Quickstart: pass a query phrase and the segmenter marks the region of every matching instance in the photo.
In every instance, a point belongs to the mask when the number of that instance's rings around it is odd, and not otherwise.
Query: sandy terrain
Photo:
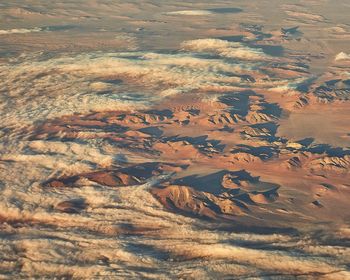
[[[0,279],[350,279],[350,237],[350,47],[350,4],[343,0],[301,1],[282,0],[266,1],[186,1],[70,1],[16,0],[0,5]]]

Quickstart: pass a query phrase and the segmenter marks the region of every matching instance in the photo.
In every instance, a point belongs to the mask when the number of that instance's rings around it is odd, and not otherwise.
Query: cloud
[[[350,60],[350,54],[343,52],[341,52],[337,54],[335,58],[335,61],[348,60]]]
[[[0,30],[0,35],[19,34],[23,34],[35,32],[40,32],[44,30],[41,28],[35,27],[37,28],[28,29],[24,28],[18,29]]]
[[[195,16],[201,16],[210,15],[214,13],[208,10],[180,10],[182,11],[178,11],[168,12],[165,14],[169,15],[178,15]]]
[[[215,39],[200,39],[194,40],[184,42],[181,46],[184,50],[203,52],[208,52],[219,55],[223,57],[257,61],[266,60],[269,58],[261,49],[253,49],[236,42],[230,42],[225,40]]]
[[[215,14],[224,14],[237,13],[242,12],[242,9],[238,8],[233,8],[227,7],[229,8],[216,8],[201,10],[183,10],[168,12],[164,14],[169,15],[176,15],[195,16],[203,16]]]
[[[281,78],[270,64],[275,58],[267,56],[258,48],[251,48],[246,45],[217,39],[201,39],[183,42],[181,51],[175,53],[137,52],[111,53],[94,52],[75,55],[63,55],[57,58],[48,58],[43,55],[37,54],[19,57],[16,62],[0,65],[0,91],[4,102],[0,103],[0,108],[6,115],[2,120],[4,124],[26,123],[77,112],[84,113],[102,110],[128,110],[146,108],[152,103],[160,101],[167,96],[196,91],[201,92],[225,92],[254,87],[264,89],[280,88],[286,85],[297,85],[303,82],[303,78],[299,77]],[[254,83],[241,77],[254,76]]]

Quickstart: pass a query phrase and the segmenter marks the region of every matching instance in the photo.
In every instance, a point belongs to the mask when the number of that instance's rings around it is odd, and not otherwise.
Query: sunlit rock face
[[[350,5],[345,1],[224,1],[192,1],[180,3],[173,1],[24,1],[18,0],[0,4],[0,278],[7,279],[317,279],[348,279],[350,252],[349,204],[350,194],[350,29],[348,20]]]

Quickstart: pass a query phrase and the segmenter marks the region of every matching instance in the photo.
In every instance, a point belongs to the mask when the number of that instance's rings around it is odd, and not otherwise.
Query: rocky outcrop
[[[153,189],[152,194],[168,209],[202,217],[220,219],[231,219],[236,216],[245,215],[249,212],[251,206],[270,204],[277,200],[279,187],[267,182],[260,182],[259,177],[253,177],[248,173],[243,170],[238,172],[222,171],[201,177],[193,176],[177,179],[169,185]],[[264,185],[263,189],[259,188],[260,183]]]
[[[308,165],[307,167],[313,172],[317,173],[318,172],[329,172],[344,173],[348,173],[350,170],[350,156],[348,155],[347,155],[343,157],[324,157],[312,160]]]

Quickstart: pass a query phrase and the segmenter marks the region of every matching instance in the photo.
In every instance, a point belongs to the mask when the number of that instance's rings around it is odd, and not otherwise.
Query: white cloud
[[[343,52],[341,52],[337,54],[335,58],[335,61],[346,60],[350,60],[350,54]]]
[[[178,15],[195,16],[202,16],[209,15],[213,14],[213,12],[206,10],[182,10],[180,11],[167,12],[166,14],[169,15]]]
[[[183,49],[191,51],[206,52],[217,54],[223,57],[231,58],[235,58],[245,60],[251,60],[258,61],[265,60],[269,58],[262,50],[258,49],[253,49],[245,46],[239,43],[233,42],[217,39],[199,39],[197,40],[193,40],[185,42],[181,45]]]
[[[20,29],[14,29],[4,30],[0,30],[0,35],[18,34],[22,34],[35,32],[39,32],[43,31],[42,28],[34,28],[30,29],[22,28]]]

